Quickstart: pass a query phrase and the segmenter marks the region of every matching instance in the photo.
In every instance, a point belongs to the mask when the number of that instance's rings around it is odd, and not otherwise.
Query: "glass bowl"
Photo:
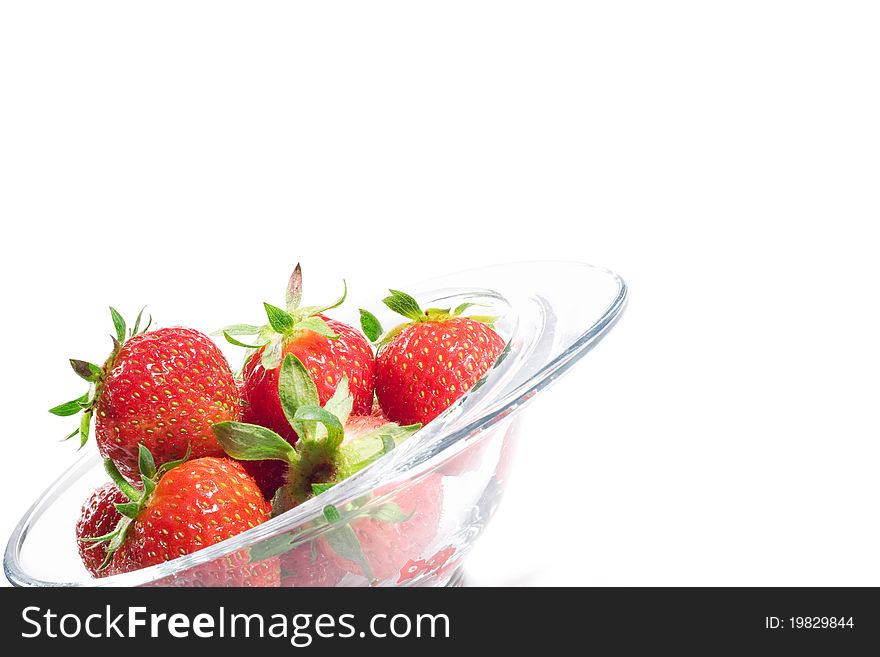
[[[475,269],[406,287],[426,306],[452,307],[465,302],[484,304],[478,314],[502,316],[495,325],[508,344],[491,370],[459,401],[401,446],[344,482],[301,505],[246,532],[195,553],[137,571],[99,579],[92,579],[79,561],[73,528],[82,504],[92,490],[107,480],[96,449],[88,449],[29,509],[10,536],[4,559],[5,574],[13,584],[22,586],[247,585],[269,581],[285,586],[447,585],[457,583],[465,557],[491,519],[502,495],[512,450],[519,439],[518,417],[529,401],[562,375],[605,336],[625,309],[627,289],[623,280],[612,272],[586,264],[559,262],[525,262]],[[349,303],[348,321],[356,322],[357,303]],[[387,327],[393,323],[390,313],[379,317]],[[382,289],[363,299],[381,299]]]

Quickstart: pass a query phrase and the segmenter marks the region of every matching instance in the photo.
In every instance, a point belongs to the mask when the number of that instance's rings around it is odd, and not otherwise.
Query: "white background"
[[[74,458],[72,445],[55,442],[69,426],[46,408],[81,393],[66,357],[101,359],[106,352],[109,302],[130,314],[145,302],[165,325],[190,324],[202,329],[259,318],[259,301],[279,298],[291,264],[302,260],[312,300],[332,297],[342,276],[354,286],[396,285],[488,262],[549,258],[587,261],[617,270],[631,285],[630,309],[608,339],[532,409],[531,430],[516,463],[513,489],[469,565],[474,584],[878,585],[878,375],[880,364],[876,225],[880,208],[880,14],[873,2],[735,2],[495,3],[189,3],[5,2],[0,10],[0,217],[2,224],[3,463],[0,532],[4,541],[29,502]]]

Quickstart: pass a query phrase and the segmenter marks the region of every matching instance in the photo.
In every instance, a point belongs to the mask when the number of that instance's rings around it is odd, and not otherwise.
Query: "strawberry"
[[[296,547],[286,552],[280,557],[281,569],[281,587],[332,587],[338,585],[347,572],[328,557],[327,550],[321,541],[312,541],[306,544]]]
[[[286,481],[273,497],[273,513],[277,515],[321,493],[379,458],[415,433],[421,425],[400,426],[389,422],[379,413],[364,416],[350,415],[353,402],[345,376],[333,395],[323,407],[319,405],[317,389],[304,364],[292,355],[286,355],[279,371],[279,394],[286,417],[300,438],[293,447],[278,434],[262,426],[226,421],[213,427],[219,441],[230,456],[246,461],[272,459],[282,462],[287,470]],[[354,565],[371,581],[388,577],[432,540],[439,520],[441,500],[439,475],[432,475],[418,485],[399,494],[395,501],[383,501],[366,509],[364,498],[339,511],[333,506],[325,506],[322,523],[335,525],[316,543],[296,545],[297,535],[282,538],[273,554],[281,554],[286,586],[335,584]]]
[[[270,507],[262,497],[255,483],[238,462],[225,458],[207,457],[169,462],[157,469],[149,451],[142,445],[138,451],[143,490],[139,490],[125,480],[109,458],[105,460],[105,469],[129,501],[114,505],[122,516],[113,531],[97,538],[107,542],[105,564],[114,575],[151,566],[192,553],[242,533],[269,519]],[[278,585],[279,567],[276,559],[251,564],[244,550],[186,572],[182,583],[216,586]]]
[[[490,326],[495,317],[465,317],[460,314],[473,304],[464,303],[453,310],[430,308],[424,312],[412,296],[392,289],[391,295],[382,301],[391,309],[411,321],[391,330],[382,341],[377,358],[376,396],[385,415],[394,422],[427,424],[449,407],[477,382],[490,368],[504,349],[505,342]],[[370,312],[361,310],[363,331],[375,340],[382,331],[378,321]]]
[[[332,531],[322,539],[330,548],[327,553],[333,563],[343,570],[362,573],[371,582],[397,578],[407,562],[419,556],[426,547],[432,543],[436,535],[442,509],[442,476],[436,473],[429,473],[418,481],[412,482],[375,508],[367,512],[355,510],[345,525]],[[373,496],[380,498],[388,494],[388,490],[379,489]],[[341,518],[334,518],[335,522],[339,522]]]
[[[149,325],[140,331],[140,313],[132,331],[126,332],[125,322],[116,310],[110,308],[116,330],[113,351],[103,366],[71,359],[73,370],[92,385],[89,392],[77,399],[49,410],[56,415],[67,416],[82,411],[80,428],[68,437],[79,434],[81,445],[87,440],[91,421],[94,415],[96,441],[102,456],[113,460],[122,474],[132,480],[137,478],[138,448],[142,443],[150,450],[159,464],[178,459],[190,448],[194,457],[223,455],[222,449],[209,429],[216,422],[240,419],[240,396],[231,371],[224,356],[209,337],[191,328],[175,327],[148,331]]]
[[[354,413],[368,414],[372,406],[375,371],[373,352],[364,336],[348,325],[319,314],[312,318],[322,321],[338,338],[331,338],[307,329],[289,338],[282,347],[281,358],[290,353],[297,357],[306,367],[315,381],[321,403],[325,403],[332,396],[343,377],[348,377],[350,391],[354,399]],[[262,357],[265,347],[248,358],[243,370],[246,398],[249,405],[247,416],[253,422],[271,428],[292,443],[296,442],[296,436],[283,414],[278,393],[278,367],[270,369],[264,366]]]
[[[330,529],[316,538],[304,541],[301,530],[272,539],[271,544],[262,547],[264,557],[279,555],[282,575],[281,585],[287,587],[337,586],[349,573],[365,577],[369,582],[392,581],[436,539],[442,508],[442,476],[437,473],[429,473],[396,494],[388,487],[347,504],[341,510],[329,504],[323,508],[323,517],[310,525],[308,529],[330,525]]]
[[[248,473],[254,480],[263,495],[265,500],[271,501],[278,489],[284,484],[287,471],[287,467],[285,463],[280,460],[265,460],[241,461],[242,465]]]
[[[188,568],[182,571],[175,572],[161,579],[150,582],[146,586],[165,587],[280,587],[280,573],[279,560],[273,557],[253,563],[246,548],[212,561]]]
[[[91,493],[82,508],[80,516],[76,524],[76,534],[80,556],[86,568],[93,577],[101,577],[108,574],[106,570],[101,570],[101,566],[107,559],[106,542],[91,543],[85,540],[103,536],[112,532],[122,516],[114,505],[128,501],[125,495],[112,483],[108,482]]]
[[[342,377],[333,396],[321,407],[317,387],[305,365],[294,355],[287,353],[279,369],[277,393],[286,419],[299,438],[293,446],[279,434],[264,426],[239,422],[220,422],[211,428],[229,456],[242,461],[256,461],[275,460],[281,462],[286,471],[283,484],[273,496],[273,513],[277,515],[301,503],[341,481],[373,462],[415,433],[421,425],[400,426],[394,423],[386,423],[381,416],[351,416],[355,400],[349,390],[347,375]],[[351,427],[351,434],[346,435],[346,427]]]
[[[284,414],[278,392],[278,374],[282,359],[289,354],[296,356],[313,377],[320,404],[326,403],[333,395],[343,378],[347,377],[349,390],[353,398],[353,411],[358,414],[369,414],[374,397],[375,364],[371,346],[361,333],[347,324],[326,317],[323,313],[342,304],[347,294],[330,306],[301,307],[302,278],[301,269],[298,264],[287,285],[286,310],[264,303],[269,323],[263,326],[233,325],[221,331],[231,344],[247,347],[251,351],[242,370],[247,408],[244,421],[269,428],[292,444],[297,440],[297,436]],[[232,336],[255,336],[252,344],[244,343]]]
[[[346,440],[357,436],[380,427],[391,422],[384,414],[378,404],[374,403],[373,407],[368,415],[351,415],[345,423],[346,436]]]
[[[442,509],[442,476],[437,473],[429,473],[417,481],[408,483],[407,487],[395,493],[388,487],[349,503],[339,510],[334,505],[324,505],[322,518],[314,522],[309,529],[329,525],[329,529],[318,537],[304,542],[299,532],[277,538],[275,544],[266,548],[265,556],[280,555],[283,587],[336,586],[350,573],[365,577],[371,584],[380,581],[394,581],[407,565],[421,555],[436,537]]]

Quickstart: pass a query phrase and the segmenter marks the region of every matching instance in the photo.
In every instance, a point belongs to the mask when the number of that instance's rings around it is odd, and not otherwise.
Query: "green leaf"
[[[381,339],[376,346],[379,348],[389,343],[400,333],[404,330],[413,324],[408,322],[399,324],[388,331]]]
[[[324,320],[316,316],[312,316],[298,322],[296,325],[296,330],[308,330],[332,339],[338,339],[340,336],[334,332],[332,330]]]
[[[131,330],[131,335],[138,335],[142,318],[142,314],[147,306],[144,306],[139,312],[136,318],[135,324]]]
[[[478,304],[471,302],[465,302],[456,307],[452,312],[452,315],[457,317],[463,313],[467,309],[476,305],[484,305],[482,304]]]
[[[57,416],[66,417],[74,415],[85,409],[89,404],[89,391],[76,399],[54,407],[48,410],[49,412]]]
[[[233,336],[245,336],[258,335],[260,332],[262,327],[248,324],[236,324],[227,326],[211,333],[212,336],[219,336],[227,333]]]
[[[126,503],[120,503],[114,504],[115,507],[122,515],[132,519],[137,519],[138,515],[141,510],[141,506],[139,502],[128,502]]]
[[[359,309],[361,327],[364,333],[370,342],[376,342],[382,334],[383,330],[380,321],[371,313],[364,309]]]
[[[249,551],[250,563],[258,562],[269,558],[287,553],[294,548],[311,542],[314,546],[313,538],[306,539],[302,538],[302,534],[306,531],[297,531],[297,532],[274,537],[263,540],[255,544]]]
[[[349,383],[347,375],[343,375],[332,397],[325,403],[324,408],[338,418],[343,425],[347,421],[352,412],[353,406],[353,397],[350,393]]]
[[[226,453],[233,458],[241,460],[264,460],[268,459],[284,461],[290,463],[296,462],[298,458],[294,449],[288,442],[272,430],[256,425],[227,421],[215,424],[211,428]]]
[[[79,430],[80,436],[80,449],[87,443],[90,429],[91,419],[91,412],[84,412],[81,417]]]
[[[294,313],[299,307],[302,295],[302,273],[300,264],[298,262],[289,279],[285,295],[287,312]]]
[[[156,479],[158,479],[167,472],[181,465],[189,460],[191,455],[191,445],[188,441],[186,451],[183,457],[179,459],[165,462],[158,469]]]
[[[328,522],[336,526],[324,536],[326,542],[334,552],[343,558],[356,563],[361,569],[364,575],[368,580],[372,581],[374,577],[356,534],[349,525],[340,523],[341,518],[336,508],[331,505],[326,505],[323,510],[324,516]]]
[[[340,446],[344,438],[344,431],[343,426],[338,417],[325,409],[317,405],[303,405],[298,407],[295,413],[294,420],[300,423],[305,422],[317,422],[323,425],[327,431],[327,435],[326,444],[328,449],[332,451]]]
[[[451,312],[449,308],[442,309],[440,308],[429,308],[425,310],[425,316],[429,319],[438,320],[442,320],[447,319],[451,317]]]
[[[126,333],[126,324],[123,318],[119,312],[111,306],[110,311],[112,319],[115,329],[117,338],[120,343],[124,342],[127,336]]]
[[[331,488],[336,484],[333,483],[314,483],[310,485],[315,496],[325,492]]]
[[[69,361],[75,373],[88,382],[93,383],[101,379],[103,375],[103,370],[97,365],[86,361],[75,359],[70,359]]]
[[[78,539],[80,542],[87,543],[95,543],[108,541],[116,536],[119,530],[117,526],[113,531],[100,536],[88,537],[82,537]],[[90,549],[95,546],[91,546]]]
[[[477,315],[473,315],[466,318],[479,322],[491,325],[501,317],[499,316]]]
[[[106,556],[104,561],[98,569],[98,571],[102,571],[107,568],[112,559],[113,554],[121,547],[133,522],[131,518],[123,516],[119,522],[113,536],[106,549]]]
[[[144,487],[144,493],[142,499],[145,499],[152,495],[155,489],[157,484],[155,479],[149,478],[142,475],[141,480]]]
[[[364,506],[370,502],[373,498],[372,494],[368,493],[357,498],[351,501],[349,505],[351,508],[358,509]]]
[[[117,527],[113,537],[107,549],[108,553],[108,562],[113,553],[119,548],[124,541],[128,530],[133,520],[127,517],[123,517],[117,525]]]
[[[347,297],[347,283],[343,278],[343,287],[344,287],[342,296],[334,303],[326,306],[313,307],[307,308],[307,314],[311,316],[319,314],[329,310],[337,308],[343,304]]]
[[[143,477],[151,479],[156,476],[157,471],[154,459],[151,453],[147,447],[141,443],[138,446],[138,463],[139,471]]]
[[[273,370],[280,366],[283,346],[283,339],[278,333],[274,338],[269,340],[265,345],[261,357],[261,364],[264,369],[269,370]]]
[[[389,289],[392,295],[383,299],[383,303],[394,312],[414,321],[418,321],[425,317],[421,309],[417,301],[411,296],[403,292],[397,290]]]
[[[295,417],[298,408],[303,405],[316,406],[320,404],[317,389],[314,382],[302,362],[294,354],[287,354],[282,362],[279,374],[279,395],[283,412],[291,426],[300,434],[297,428]]]
[[[341,517],[338,511],[335,506],[331,505],[326,505],[322,511],[324,516],[328,523],[335,523],[340,521]]]
[[[286,334],[293,330],[295,323],[294,318],[287,312],[277,307],[264,302],[264,307],[266,311],[269,323],[275,332],[282,334]]]
[[[236,346],[242,347],[250,349],[260,349],[263,345],[257,345],[247,344],[240,341],[232,337],[229,333],[224,331],[223,335],[227,342]]]
[[[404,513],[402,509],[395,503],[389,502],[369,511],[368,515],[381,521],[390,523],[399,524],[408,521],[415,514],[415,507],[410,514]]]
[[[422,424],[400,426],[395,423],[388,423],[380,428],[356,438],[342,445],[340,461],[342,465],[339,469],[337,479],[342,480],[352,475],[391,451],[413,435],[421,428]]]
[[[105,471],[117,487],[127,498],[133,502],[137,502],[142,498],[142,494],[120,474],[112,459],[106,458],[103,463]]]
[[[77,435],[81,432],[78,426],[77,428],[64,438],[63,438],[58,442],[64,442]]]

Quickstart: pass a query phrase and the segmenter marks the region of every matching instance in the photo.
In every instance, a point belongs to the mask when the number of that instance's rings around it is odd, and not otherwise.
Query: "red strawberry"
[[[116,507],[124,515],[106,549],[111,556],[110,572],[118,574],[158,564],[200,550],[246,531],[269,519],[270,506],[262,497],[255,483],[239,463],[226,458],[208,457],[166,464],[157,471],[148,450],[140,448],[140,462],[145,489],[142,493],[126,482],[107,459],[105,465],[112,478],[131,501]],[[246,551],[241,551],[186,572],[171,583],[210,586],[278,586],[279,568],[277,559],[250,564]]]
[[[277,490],[284,484],[287,467],[284,462],[276,460],[256,460],[252,461],[241,461],[241,463],[250,476],[252,477],[266,500],[271,501]]]
[[[377,507],[348,520],[348,525],[331,532],[321,540],[327,544],[327,553],[331,560],[341,568],[348,571],[362,574],[372,581],[379,580],[396,579],[408,562],[418,558],[426,547],[432,543],[436,535],[442,509],[442,476],[436,473],[430,473],[418,481],[413,482]],[[359,544],[361,554],[350,554],[346,551],[344,534],[350,529]],[[388,492],[380,489],[375,495],[380,497]]]
[[[290,353],[304,364],[314,380],[320,403],[326,403],[334,393],[343,377],[347,377],[349,389],[353,399],[355,413],[368,414],[373,404],[375,372],[374,356],[370,345],[361,333],[347,324],[326,317],[323,312],[342,305],[346,294],[333,305],[322,307],[304,307],[300,306],[302,285],[301,269],[298,264],[289,280],[286,298],[286,310],[264,303],[269,322],[266,326],[238,325],[227,327],[223,332],[229,342],[252,349],[243,369],[246,401],[249,405],[245,421],[267,427],[293,444],[298,437],[283,413],[278,393],[278,371],[283,358]],[[239,341],[232,336],[255,336],[250,345]]]
[[[288,354],[295,355],[306,367],[316,384],[320,403],[326,403],[333,394],[343,376],[348,377],[350,391],[354,399],[353,412],[364,415],[369,414],[373,403],[375,368],[373,352],[368,342],[361,333],[348,325],[320,314],[312,317],[320,320],[339,338],[333,339],[308,329],[298,332],[294,331],[284,342],[281,353],[282,358]],[[270,428],[293,444],[296,440],[296,435],[287,421],[282,410],[278,392],[278,367],[267,369],[263,364],[262,358],[265,346],[248,358],[242,373],[245,383],[246,397],[250,406],[246,415],[249,421]]]
[[[345,422],[345,436],[343,445],[359,437],[389,424],[389,420],[379,411],[378,413],[372,413],[369,415],[351,415]]]
[[[194,457],[224,454],[209,428],[213,423],[239,419],[241,410],[239,393],[231,371],[222,353],[206,335],[189,328],[177,327],[139,333],[140,316],[129,334],[120,315],[111,308],[116,330],[113,351],[103,367],[82,361],[71,361],[75,371],[94,386],[92,393],[50,410],[57,415],[72,415],[82,410],[83,414],[79,432],[82,444],[87,438],[91,418],[94,413],[96,441],[102,455],[113,460],[122,474],[130,479],[137,478],[138,445],[145,444],[159,464],[178,459],[190,448]]]
[[[339,584],[346,572],[327,556],[326,549],[321,541],[315,541],[296,547],[280,556],[281,568],[281,587],[332,587]]]
[[[147,584],[148,586],[161,587],[250,587],[259,588],[280,586],[280,574],[279,559],[274,557],[251,563],[248,549],[242,549],[219,559],[192,567]]]
[[[429,309],[423,312],[414,298],[402,292],[391,290],[391,295],[383,300],[387,306],[412,321],[392,330],[385,338],[377,358],[376,396],[387,418],[400,423],[428,423],[449,407],[477,382],[490,368],[504,349],[504,341],[488,324],[496,318],[482,317],[464,317],[460,314],[472,304],[463,304],[454,310],[444,309]],[[381,331],[377,320],[369,313],[362,311],[362,323],[365,331],[373,337]]]
[[[287,354],[279,369],[277,392],[286,420],[299,438],[294,446],[273,430],[260,425],[236,422],[222,422],[213,426],[214,432],[227,454],[236,459],[262,463],[268,460],[279,461],[285,472],[283,483],[273,497],[273,511],[277,515],[301,503],[367,466],[417,431],[421,425],[400,426],[385,422],[381,415],[357,416],[350,415],[355,401],[349,391],[347,376],[343,377],[332,397],[321,407],[317,387],[303,363],[295,355]]]
[[[112,483],[108,482],[94,491],[85,502],[76,525],[76,536],[80,556],[86,568],[93,577],[102,577],[108,574],[106,570],[99,570],[106,559],[106,542],[92,543],[82,539],[92,539],[112,533],[122,516],[115,507],[115,504],[128,502],[126,496]]]
[[[281,553],[282,587],[337,586],[349,572],[366,578],[370,581],[393,580],[432,543],[436,536],[442,508],[442,476],[436,473],[430,473],[407,488],[369,508],[360,500],[348,505],[341,512],[331,506],[325,506],[323,522],[337,526],[316,540],[288,549],[283,543],[279,550],[288,550]],[[391,490],[379,490],[374,496],[383,498]]]

